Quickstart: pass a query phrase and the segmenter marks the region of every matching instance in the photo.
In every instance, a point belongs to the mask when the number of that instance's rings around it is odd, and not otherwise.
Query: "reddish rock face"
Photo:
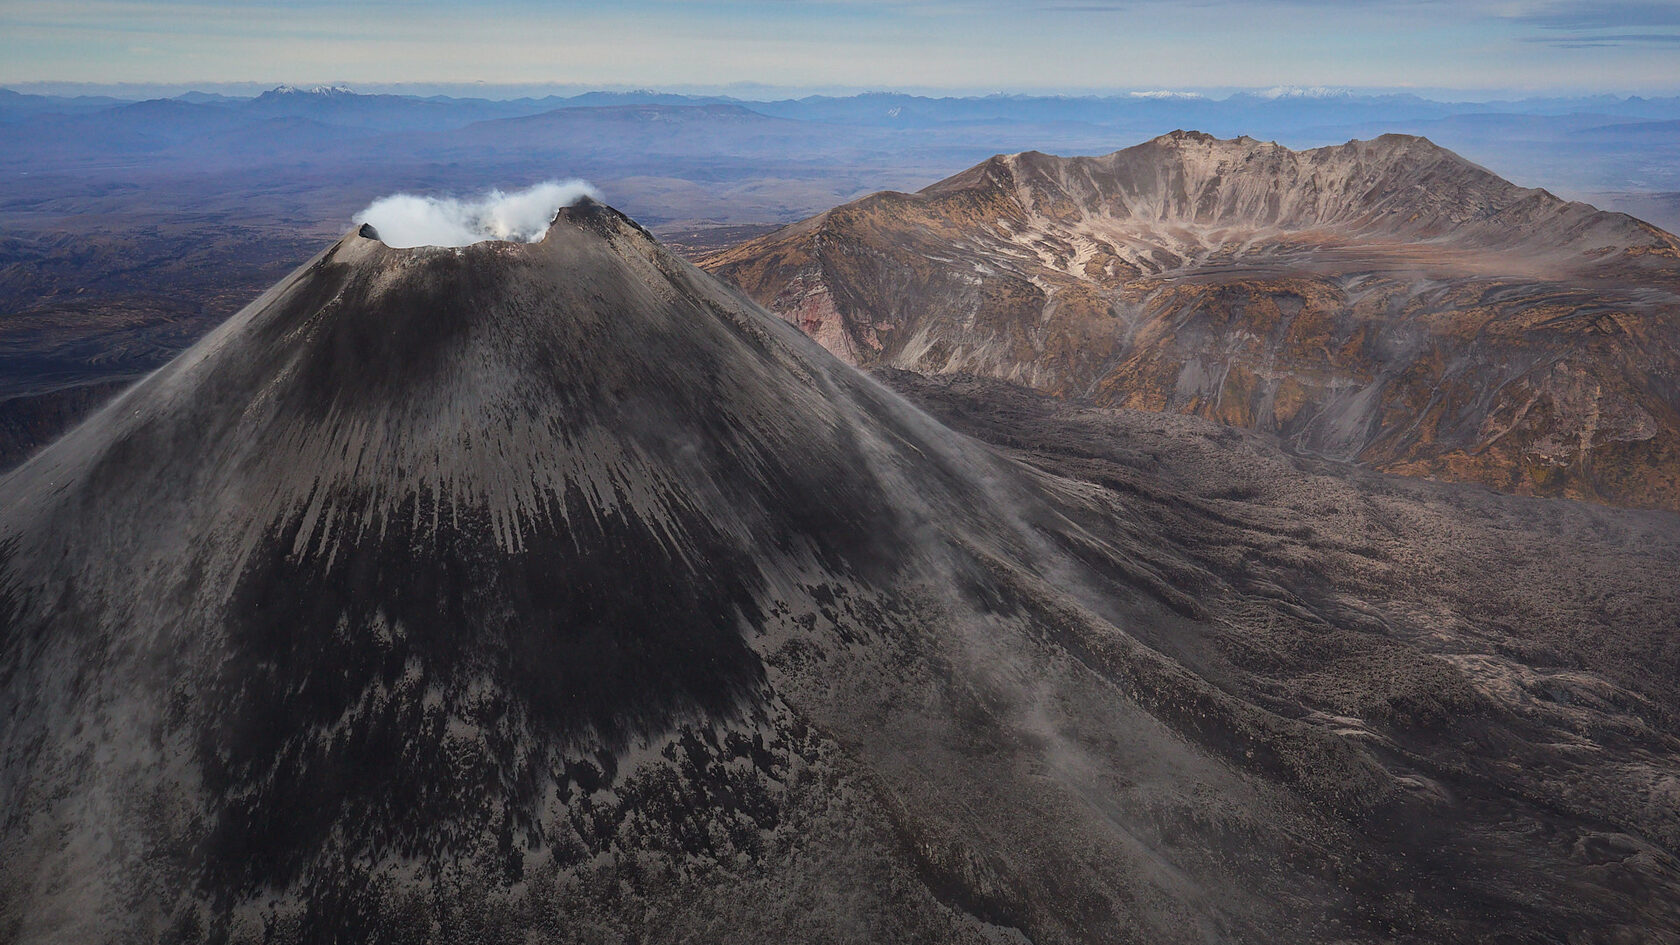
[[[1104,157],[1000,156],[915,194],[877,194],[705,258],[702,266],[726,278],[852,363],[936,373],[976,373],[1105,404],[1191,414],[1276,434],[1301,451],[1357,461],[1388,471],[1478,482],[1515,493],[1566,496],[1640,507],[1680,508],[1680,250],[1673,236],[1637,220],[1516,186],[1419,137],[1395,136],[1300,152],[1269,143],[1178,132]]]

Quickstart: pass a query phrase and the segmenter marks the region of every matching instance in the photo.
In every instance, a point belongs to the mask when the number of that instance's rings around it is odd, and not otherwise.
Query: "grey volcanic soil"
[[[588,203],[562,212],[543,242],[400,251],[353,233],[0,483],[0,942],[1167,942],[1680,941],[1675,669],[1680,637],[1677,518],[1405,481],[1287,457],[1259,438],[1190,419],[1080,407],[987,381],[885,376],[927,411],[839,362],[796,330],[671,254],[616,211]]]

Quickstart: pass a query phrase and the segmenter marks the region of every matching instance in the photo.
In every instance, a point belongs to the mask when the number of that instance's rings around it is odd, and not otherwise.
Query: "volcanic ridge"
[[[878,193],[700,260],[854,365],[994,377],[1094,403],[1195,415],[1277,435],[1294,449],[1406,474],[1479,482],[1514,493],[1568,496],[1637,507],[1680,507],[1680,242],[1642,221],[1514,185],[1422,138],[1398,135],[1299,152],[1271,143],[1178,131],[1107,156],[1064,158],[1032,152],[999,156],[914,194]]]

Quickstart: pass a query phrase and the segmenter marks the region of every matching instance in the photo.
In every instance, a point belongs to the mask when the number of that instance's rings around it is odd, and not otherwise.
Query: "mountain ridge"
[[[1512,230],[1540,225],[1539,214],[1550,214],[1546,223],[1624,238],[1623,247],[1680,253],[1675,237],[1631,216],[1556,197],[1542,188],[1521,188],[1421,136],[1398,134],[1299,151],[1244,136],[1224,140],[1202,132],[1178,130],[1099,157],[1062,157],[1035,151],[1001,154],[908,196],[940,199],[1000,186],[1013,191],[1022,212],[1068,217],[1103,215],[1119,220],[1287,229],[1330,227],[1411,239],[1449,239],[1485,243],[1490,234],[1505,237],[1492,245],[1521,244],[1532,239]],[[1466,177],[1443,191],[1429,186],[1456,171]],[[1246,177],[1259,178],[1254,186],[1233,191]],[[1305,191],[1305,199],[1290,200],[1290,191]],[[1546,235],[1547,246],[1557,246],[1556,234]],[[856,203],[888,196],[875,194]]]
[[[1179,132],[1100,157],[1063,159],[1028,152],[998,156],[914,194],[875,194],[702,259],[702,266],[736,284],[850,362],[940,373],[969,371],[1105,403],[1189,412],[1281,434],[1301,449],[1398,471],[1470,479],[1513,490],[1674,508],[1680,452],[1680,406],[1659,380],[1680,365],[1680,334],[1671,303],[1680,298],[1680,242],[1647,223],[1514,185],[1424,139],[1400,135],[1299,152],[1270,143]],[[1628,361],[1650,369],[1627,374]]]

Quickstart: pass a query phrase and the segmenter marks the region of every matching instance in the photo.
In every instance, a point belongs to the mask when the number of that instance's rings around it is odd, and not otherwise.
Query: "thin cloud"
[[[1597,34],[1567,37],[1539,36],[1525,38],[1526,42],[1564,48],[1586,48],[1637,45],[1671,45],[1680,44],[1680,34],[1670,33],[1627,33],[1625,34]]]
[[[1622,30],[1637,28],[1680,28],[1680,3],[1643,2],[1625,3],[1580,2],[1551,3],[1517,15],[1512,19],[1541,29],[1576,31]]]
[[[1633,46],[1666,46],[1680,43],[1680,2],[1601,3],[1569,0],[1544,4],[1509,17],[1514,21],[1539,31],[1538,35],[1524,36],[1523,41],[1557,48],[1586,49]]]

